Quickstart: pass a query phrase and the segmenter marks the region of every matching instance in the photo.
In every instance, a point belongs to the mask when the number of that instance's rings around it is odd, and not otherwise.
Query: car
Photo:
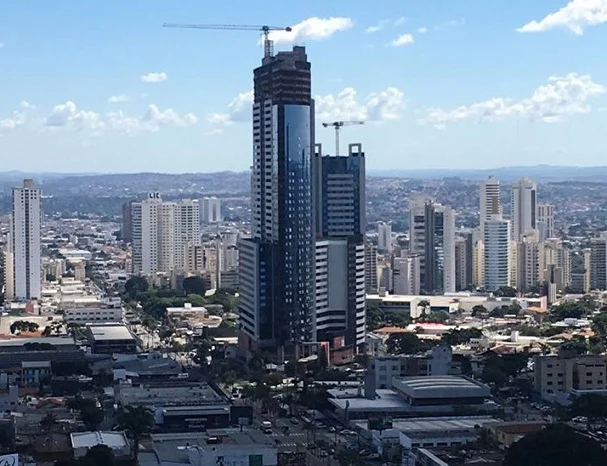
[[[294,425],[301,423],[300,422],[297,418],[293,417],[291,417],[290,420],[291,424],[295,424]]]

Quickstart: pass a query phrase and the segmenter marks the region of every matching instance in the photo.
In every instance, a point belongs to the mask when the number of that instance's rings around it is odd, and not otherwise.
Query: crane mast
[[[354,121],[345,121],[323,122],[322,126],[326,128],[329,127],[333,127],[335,131],[335,156],[339,156],[340,144],[340,131],[343,126],[358,125],[363,125],[365,121],[352,120]]]
[[[292,27],[281,27],[262,25],[245,25],[223,24],[196,24],[174,23],[164,23],[162,27],[173,28],[191,29],[214,30],[249,31],[258,31],[262,33],[264,37],[263,43],[264,47],[264,58],[273,56],[273,42],[269,36],[271,31],[281,31],[292,32]]]

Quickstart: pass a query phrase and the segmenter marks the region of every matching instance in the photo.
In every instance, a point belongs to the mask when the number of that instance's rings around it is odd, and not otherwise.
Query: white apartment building
[[[6,269],[5,273],[6,295],[8,299],[25,300],[40,298],[41,294],[41,271],[42,267],[41,256],[41,190],[34,187],[34,181],[28,179],[23,181],[23,187],[12,189],[12,210],[10,230],[5,258]]]
[[[402,295],[418,295],[420,292],[420,255],[411,254],[404,257],[396,257],[393,261],[392,276],[393,284],[392,289],[393,294]]]
[[[84,324],[89,323],[119,323],[123,321],[123,311],[122,307],[110,307],[108,308],[96,307],[94,308],[75,308],[66,310],[65,319],[66,323]]]
[[[488,291],[494,291],[503,286],[509,286],[511,283],[511,257],[510,250],[511,246],[510,233],[510,222],[501,218],[498,214],[490,220],[485,221],[484,234],[484,288]]]
[[[328,341],[332,337],[347,332],[352,332],[351,338],[347,339],[355,342],[357,347],[364,345],[366,336],[365,287],[365,247],[361,244],[349,244],[349,240],[345,238],[322,239],[316,242],[315,278],[316,282],[315,304],[316,310],[316,333],[318,341]],[[349,271],[354,271],[354,275],[350,276]]]
[[[197,201],[185,200],[174,202],[164,202],[158,193],[150,193],[147,200],[136,202],[131,205],[133,245],[133,273],[152,274],[158,272],[185,271],[190,267],[191,252],[187,245],[200,243],[199,207]]]
[[[481,183],[479,196],[480,204],[479,222],[481,238],[483,238],[485,222],[492,219],[494,215],[502,215],[502,209],[500,197],[500,181],[490,176],[488,179]]]
[[[539,232],[539,237],[540,241],[544,241],[549,238],[554,238],[556,234],[554,226],[554,206],[550,204],[538,204],[537,209],[537,228]]]
[[[511,195],[511,237],[513,241],[520,241],[522,235],[531,230],[536,229],[537,223],[537,187],[536,183],[525,177],[513,183]]]
[[[515,263],[516,261],[515,289],[523,291],[527,290],[531,287],[539,284],[543,282],[543,271],[542,266],[543,248],[543,244],[539,242],[539,234],[537,230],[533,230],[521,236],[523,241],[516,243]]]
[[[393,250],[392,243],[392,225],[388,223],[382,222],[378,222],[378,249],[389,253]]]
[[[204,197],[200,205],[200,220],[202,224],[218,223],[223,220],[221,208],[221,201],[219,198],[212,196],[214,197]]]

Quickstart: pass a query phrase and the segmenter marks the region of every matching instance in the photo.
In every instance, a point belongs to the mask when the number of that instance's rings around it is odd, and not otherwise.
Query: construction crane
[[[264,57],[269,57],[273,56],[273,42],[269,37],[270,31],[281,31],[292,32],[292,27],[278,27],[263,25],[244,25],[222,24],[193,24],[171,23],[164,23],[162,27],[173,28],[202,29],[205,30],[223,30],[246,31],[258,31],[263,33],[264,37]]]
[[[363,125],[365,121],[336,121],[332,122],[322,122],[322,126],[326,128],[329,127],[333,127],[335,130],[335,155],[338,156],[339,154],[339,143],[340,131],[343,126],[356,125]]]

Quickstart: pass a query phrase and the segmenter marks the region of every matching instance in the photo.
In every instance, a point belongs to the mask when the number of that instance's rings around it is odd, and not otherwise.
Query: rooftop
[[[392,429],[404,433],[410,437],[416,435],[421,436],[424,434],[428,434],[432,435],[437,433],[458,431],[478,428],[486,423],[495,422],[495,419],[489,416],[450,417],[396,419],[392,420]],[[367,420],[356,422],[356,426],[364,430],[368,428]]]
[[[182,382],[178,384],[120,385],[117,389],[117,391],[120,402],[124,405],[137,405],[161,407],[176,407],[210,405],[227,405],[227,401],[216,392],[206,383],[186,383]]]
[[[107,432],[95,431],[93,432],[79,432],[70,434],[72,446],[74,448],[89,448],[98,445],[104,445],[114,449],[118,449],[125,448],[128,444],[125,434],[121,432]]]
[[[87,326],[94,340],[134,340],[133,336],[125,325],[96,325],[92,326]]]
[[[468,378],[456,376],[422,376],[420,377],[395,377],[392,384],[394,389],[411,398],[457,398],[480,397],[487,397],[491,394],[488,386],[474,381]]]
[[[70,336],[66,337],[42,337],[28,338],[22,337],[4,338],[0,338],[0,347],[5,347],[22,346],[28,343],[43,343],[50,344],[54,346],[73,345],[75,344],[74,339]]]

